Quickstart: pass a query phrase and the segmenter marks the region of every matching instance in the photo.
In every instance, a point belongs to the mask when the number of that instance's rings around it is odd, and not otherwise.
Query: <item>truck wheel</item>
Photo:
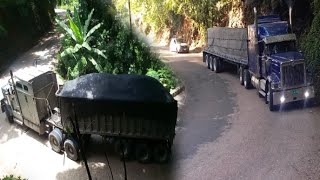
[[[213,59],[215,59],[211,56],[210,55],[209,62],[209,69],[213,71],[214,71],[213,64]]]
[[[156,162],[161,163],[166,163],[170,158],[171,153],[170,148],[165,144],[167,143],[159,143],[155,145],[153,153],[154,159]]]
[[[209,70],[210,68],[210,60],[211,56],[210,55],[206,55],[206,65]]]
[[[214,57],[213,62],[213,66],[214,70],[216,73],[220,73],[222,68],[221,59],[217,58],[219,57]]]
[[[79,158],[79,147],[75,140],[73,139],[67,139],[64,143],[64,148],[68,158],[74,161],[77,161]]]
[[[250,89],[251,87],[251,80],[249,71],[246,69],[244,69],[244,86],[246,89]]]
[[[205,62],[208,55],[205,53],[203,53],[203,62]]]
[[[268,88],[269,96],[269,100],[268,105],[269,103],[269,109],[270,111],[274,111],[275,109],[275,107],[273,103],[273,92],[271,88],[271,83],[268,83]]]
[[[12,123],[10,124],[14,123],[13,117],[12,113],[11,108],[9,105],[5,104],[2,108],[4,108],[4,111],[6,115],[6,117],[9,123]]]
[[[244,78],[243,73],[244,75],[243,69],[244,68],[240,66],[239,71],[239,77],[240,85],[244,85]]]
[[[50,132],[49,137],[48,135],[49,140],[52,150],[58,153],[60,153],[62,148],[63,140],[63,135],[60,129],[56,128],[54,130]]]
[[[121,159],[126,158],[124,159],[129,159],[131,155],[132,151],[131,143],[127,142],[129,141],[123,140],[118,139],[116,140],[115,140],[114,144],[115,152],[118,154]]]
[[[141,163],[146,163],[150,162],[151,156],[151,152],[152,154],[151,148],[145,143],[139,143],[141,144],[137,144],[135,150],[136,159]]]

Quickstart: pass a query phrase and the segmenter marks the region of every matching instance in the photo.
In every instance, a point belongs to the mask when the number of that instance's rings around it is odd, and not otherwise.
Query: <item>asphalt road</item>
[[[226,72],[218,74],[208,70],[202,62],[202,53],[178,54],[168,52],[167,48],[160,47],[156,49],[181,79],[185,87],[185,91],[177,97],[179,101],[179,113],[173,149],[173,159],[167,164],[142,164],[132,161],[126,163],[128,179],[149,180],[185,179],[189,180],[234,179],[320,179],[320,107],[315,107],[306,108],[295,106],[276,112],[270,112],[266,104],[258,96],[256,90],[247,90],[239,84],[236,73],[232,68]],[[0,178],[3,174],[14,173],[30,179],[87,179],[85,168],[83,164],[74,162],[51,150],[46,136],[40,136],[32,131],[17,125],[10,125],[6,122],[3,114],[0,114]],[[124,172],[122,163],[109,147],[105,145],[100,137],[94,136],[91,140],[87,154],[89,165],[93,179],[111,179],[110,172],[103,152],[106,151],[109,159],[114,179],[124,179]]]

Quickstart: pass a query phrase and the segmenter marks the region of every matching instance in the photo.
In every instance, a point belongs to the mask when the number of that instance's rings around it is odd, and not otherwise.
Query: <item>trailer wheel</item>
[[[171,155],[171,151],[167,144],[165,143],[159,143],[155,145],[153,153],[154,159],[156,162],[161,163],[165,163],[169,160]]]
[[[244,86],[246,89],[250,89],[251,87],[251,80],[249,71],[246,69],[244,71]]]
[[[131,155],[132,151],[132,146],[130,142],[129,144],[129,142],[125,140],[117,139],[116,141],[115,139],[114,145],[115,151],[119,156],[122,160],[122,158],[129,159]]]
[[[212,56],[210,56],[209,61],[209,69],[213,71],[214,71],[213,62],[214,57]]]
[[[74,161],[77,161],[79,158],[79,147],[75,140],[73,139],[67,139],[64,143],[64,148],[68,158]]]
[[[219,57],[214,57],[213,62],[213,68],[216,73],[220,73],[222,68],[222,64],[221,59],[217,58]]]
[[[146,163],[150,162],[151,156],[152,151],[151,150],[150,146],[146,145],[148,144],[142,143],[141,144],[137,144],[135,150],[136,159],[141,163]]]
[[[206,60],[205,60],[207,68],[209,69],[210,67],[210,60],[211,56],[207,54],[206,56]]]
[[[6,104],[1,107],[3,108],[6,115],[6,117],[8,121],[10,124],[14,123],[12,112],[11,107],[8,105]]]
[[[50,132],[48,137],[49,139],[49,140],[52,150],[58,153],[60,153],[62,148],[63,140],[63,135],[60,129],[56,128],[54,130]]]
[[[240,85],[244,85],[244,74],[243,76],[244,73],[243,68],[244,67],[240,66],[239,71],[239,77]]]
[[[270,111],[274,111],[275,109],[275,107],[273,103],[273,93],[271,87],[271,83],[268,83],[268,88],[269,96],[269,100],[268,105],[269,103],[269,109]]]

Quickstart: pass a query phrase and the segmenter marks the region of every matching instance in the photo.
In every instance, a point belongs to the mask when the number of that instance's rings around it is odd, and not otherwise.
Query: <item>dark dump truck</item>
[[[10,122],[15,122],[28,127],[41,134],[49,133],[48,138],[53,150],[57,152],[65,151],[68,157],[73,160],[79,160],[80,144],[76,137],[75,123],[81,137],[81,142],[85,142],[93,134],[100,135],[108,139],[112,142],[117,153],[124,158],[135,158],[140,162],[148,162],[151,160],[161,163],[168,161],[171,154],[171,148],[175,134],[175,130],[177,115],[177,103],[166,89],[156,80],[150,77],[135,75],[115,75],[99,73],[89,74],[67,82],[62,87],[58,87],[55,73],[51,72],[33,73],[34,75],[23,75],[24,78],[12,76],[7,85],[2,88],[4,99],[1,100],[2,111],[5,112],[7,117]]]
[[[306,63],[303,55],[296,47],[296,36],[292,32],[292,24],[285,21],[281,21],[280,17],[276,15],[263,16],[257,17],[257,13],[255,9],[255,21],[253,25],[249,25],[247,28],[233,28],[217,27],[209,28],[207,32],[207,45],[203,51],[203,60],[209,69],[218,73],[222,71],[225,63],[230,63],[236,65],[238,69],[240,83],[247,89],[251,88],[252,86],[256,88],[260,97],[264,97],[264,101],[269,105],[270,112],[274,110],[278,107],[290,102],[301,101],[307,101],[314,97],[314,89],[312,85],[312,81],[306,69]]]

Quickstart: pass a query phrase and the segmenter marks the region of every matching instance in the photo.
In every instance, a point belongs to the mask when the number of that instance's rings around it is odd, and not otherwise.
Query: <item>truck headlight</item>
[[[304,94],[305,98],[308,98],[310,95],[309,91],[307,90]]]
[[[271,83],[271,88],[274,89],[279,89],[280,87],[280,83]]]
[[[285,97],[283,96],[280,97],[280,102],[283,103],[285,102]]]

